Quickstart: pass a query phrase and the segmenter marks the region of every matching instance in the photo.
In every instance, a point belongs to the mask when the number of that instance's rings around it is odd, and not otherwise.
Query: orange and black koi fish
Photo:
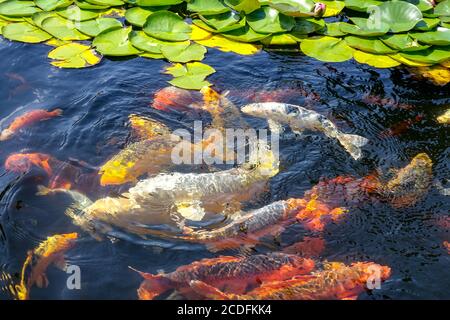
[[[210,299],[229,300],[337,300],[335,299],[345,300],[356,299],[358,295],[368,288],[368,283],[371,283],[373,279],[377,278],[383,281],[390,277],[391,271],[389,267],[380,265],[370,262],[362,262],[354,263],[349,266],[338,262],[326,264],[324,271],[317,272],[310,275],[300,275],[289,280],[276,281],[272,282],[264,283],[259,287],[245,294],[224,293],[215,287],[198,280],[194,280],[190,282],[191,288],[197,293]]]
[[[262,283],[290,279],[294,276],[308,274],[313,270],[315,265],[313,260],[299,257],[300,256],[281,253],[271,253],[243,257],[221,256],[217,258],[207,259],[203,259],[178,268],[173,272],[166,274],[159,274],[155,275],[141,272],[139,272],[145,279],[138,290],[138,295],[140,299],[150,300],[171,289],[175,289],[188,298],[198,298],[189,287],[189,283],[193,280],[198,280],[230,293],[238,294],[242,294],[249,288],[253,288]]]
[[[42,110],[41,108],[36,110],[30,111],[20,116],[16,117],[13,121],[9,126],[9,127],[3,130],[0,135],[0,141],[4,141],[10,139],[14,135],[20,130],[30,126],[37,122],[47,120],[62,114],[62,109],[56,109],[52,111]]]
[[[200,93],[196,91],[192,91],[179,88],[171,86],[160,89],[155,94],[151,106],[155,109],[163,111],[168,111],[172,110],[181,111],[188,111],[192,110],[201,109],[202,101],[202,97]]]

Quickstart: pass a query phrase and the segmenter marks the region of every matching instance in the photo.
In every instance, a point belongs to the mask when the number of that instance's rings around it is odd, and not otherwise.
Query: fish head
[[[175,87],[169,86],[158,91],[154,96],[152,107],[158,110],[165,111],[170,111],[174,110],[179,111],[186,111],[196,109],[196,102],[201,102],[201,97],[200,97],[194,93],[192,93],[188,90]]]
[[[132,182],[136,180],[136,177],[132,173],[130,169],[134,167],[135,163],[133,162],[127,162],[125,163],[121,161],[111,160],[101,167],[99,171],[99,175],[101,175],[100,179],[100,183],[102,186],[113,185],[118,185],[123,184],[128,182]]]
[[[4,141],[9,139],[14,135],[14,131],[9,129],[4,129],[0,134],[0,141]]]
[[[429,156],[425,153],[420,153],[414,157],[411,163],[411,165],[415,167],[430,168],[432,167],[432,161]]]
[[[47,154],[35,153],[26,154],[20,153],[16,153],[18,154],[13,154],[8,157],[5,162],[5,166],[6,170],[20,173],[24,173],[30,170],[31,166],[35,165],[47,171],[49,170],[48,160],[51,158]]]

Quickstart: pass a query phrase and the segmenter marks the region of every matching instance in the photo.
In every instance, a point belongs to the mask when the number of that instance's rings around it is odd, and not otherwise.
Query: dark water
[[[434,179],[444,182],[449,178],[449,158],[448,127],[436,123],[435,118],[448,108],[450,101],[449,86],[439,87],[414,78],[404,69],[379,70],[352,62],[337,64],[322,63],[301,55],[263,52],[255,56],[245,57],[211,50],[205,62],[218,71],[209,78],[218,91],[231,90],[231,99],[238,105],[245,103],[242,93],[246,90],[262,91],[284,88],[314,92],[321,96],[319,101],[308,102],[300,95],[289,98],[289,102],[308,106],[332,119],[343,131],[362,135],[370,139],[370,144],[364,148],[364,158],[358,162],[351,159],[336,142],[319,134],[313,134],[300,141],[281,144],[282,171],[270,181],[270,190],[250,203],[245,208],[257,208],[277,200],[301,196],[322,178],[332,178],[341,175],[363,176],[376,170],[384,172],[404,166],[418,153],[425,152],[432,158]],[[125,60],[105,60],[98,67],[81,70],[59,70],[49,64],[46,57],[50,47],[12,43],[1,39],[0,44],[0,115],[2,129],[15,116],[28,110],[62,108],[63,116],[36,125],[0,145],[0,164],[13,152],[46,152],[59,160],[79,159],[93,166],[99,166],[125,146],[129,139],[128,115],[132,113],[148,116],[164,122],[173,129],[189,124],[192,119],[175,113],[163,112],[149,108],[153,94],[167,85],[168,76],[160,74],[166,62],[140,58]],[[37,185],[46,183],[46,175],[36,168],[24,175],[6,172],[3,165],[0,169],[0,267],[13,275],[18,275],[28,250],[33,249],[49,235],[78,232],[82,238],[66,255],[68,262],[80,266],[82,273],[82,290],[66,289],[67,274],[54,267],[48,269],[49,286],[45,289],[32,288],[31,299],[137,299],[136,291],[142,279],[127,266],[153,273],[160,271],[171,272],[177,267],[202,258],[215,256],[200,245],[183,244],[155,239],[142,243],[136,239],[111,239],[99,242],[77,228],[63,212],[70,202],[64,196],[40,197],[35,195]],[[390,266],[393,272],[392,277],[378,290],[360,295],[359,299],[450,299],[450,257],[442,246],[442,242],[449,239],[448,231],[437,225],[436,220],[448,216],[450,202],[433,187],[422,202],[407,208],[395,209],[387,204],[364,204],[351,208],[351,213],[338,223],[327,225],[324,235],[327,245],[322,257],[331,261],[355,262],[367,260]],[[419,116],[420,120],[396,137],[382,137],[381,132],[404,121]],[[365,103],[363,97],[368,94],[393,99],[396,103],[411,104],[411,109],[393,105],[380,106]],[[293,226],[282,235],[282,245],[288,245],[308,234],[301,226]],[[111,191],[94,187],[86,192],[94,199],[107,195]],[[18,74],[26,80],[25,85],[6,74]],[[247,119],[256,126],[265,126],[262,121]],[[261,252],[268,251],[266,247],[256,248]],[[118,192],[127,187],[111,188]],[[229,251],[221,254],[235,254],[239,252]]]

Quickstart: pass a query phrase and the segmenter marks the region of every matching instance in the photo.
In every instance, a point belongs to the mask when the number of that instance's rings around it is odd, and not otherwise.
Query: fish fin
[[[172,281],[163,275],[155,275],[148,273],[141,272],[136,270],[145,280],[142,283],[138,290],[137,289],[139,300],[152,300],[156,297],[160,295],[173,287]]]
[[[186,219],[194,221],[201,221],[205,215],[205,211],[203,207],[201,206],[201,202],[199,201],[195,201],[191,202],[184,202],[176,203],[177,212],[183,217]]]
[[[51,193],[51,189],[46,187],[42,185],[38,185],[37,187],[38,191],[36,194],[38,196],[45,196],[50,194]]]
[[[37,275],[36,282],[36,286],[39,288],[47,288],[49,284],[49,282],[47,277],[44,273],[38,276]]]
[[[200,295],[210,299],[221,300],[229,300],[233,299],[235,295],[231,294],[227,294],[210,285],[198,280],[192,280],[189,284],[193,291]]]
[[[65,260],[64,256],[61,256],[61,257],[57,259],[54,261],[54,265],[59,269],[63,271],[67,270],[67,264]]]
[[[56,109],[55,109],[52,111],[53,115],[57,116],[61,116],[63,112],[63,110],[59,108],[58,108]]]
[[[368,143],[370,141],[366,138],[361,136],[351,134],[339,133],[338,132],[337,138],[342,145],[351,156],[356,160],[360,159],[362,155],[361,147],[362,147]]]

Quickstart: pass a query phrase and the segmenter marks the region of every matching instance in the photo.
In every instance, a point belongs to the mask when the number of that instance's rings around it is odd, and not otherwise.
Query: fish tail
[[[347,134],[339,132],[336,138],[338,139],[341,144],[352,157],[356,160],[360,159],[362,155],[361,147],[362,147],[367,144],[369,140],[367,138],[357,135],[351,134]]]
[[[52,191],[53,190],[49,188],[42,185],[38,185],[37,187],[38,191],[36,194],[38,196],[44,196],[49,195]]]
[[[227,294],[212,286],[201,281],[196,280],[192,280],[189,284],[192,290],[198,294],[207,298],[217,300],[234,300],[239,298],[239,295],[233,294]]]
[[[128,267],[132,270],[135,271],[141,275],[145,279],[137,291],[138,292],[138,296],[140,300],[152,300],[156,297],[160,295],[173,287],[171,280],[166,277],[162,274],[156,274],[156,275],[148,273],[143,272],[135,269],[131,267]]]
[[[55,108],[52,112],[51,110],[52,115],[57,116],[58,116],[62,115],[63,111],[62,109],[58,108],[56,110]]]

